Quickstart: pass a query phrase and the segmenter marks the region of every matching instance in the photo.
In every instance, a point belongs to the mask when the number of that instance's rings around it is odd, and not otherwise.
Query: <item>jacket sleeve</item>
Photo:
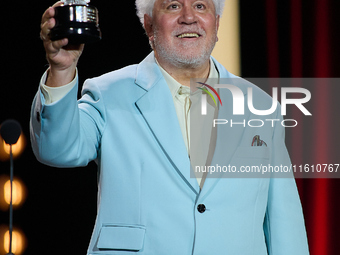
[[[88,89],[83,94],[81,100],[77,101],[78,79],[75,86],[61,99],[51,104],[46,105],[44,97],[40,89],[34,98],[31,110],[30,129],[30,135],[33,151],[38,160],[43,163],[51,166],[60,167],[68,167],[85,166],[90,161],[97,158],[97,153],[100,145],[101,135],[103,131],[105,123],[105,110],[100,91],[96,85],[90,81],[86,81]]]
[[[308,255],[309,253],[306,233],[302,208],[293,173],[285,173],[285,176],[280,175],[270,179],[267,209],[264,224],[264,229],[268,252],[269,255]],[[284,128],[279,122],[274,129],[273,138],[273,147],[271,165],[274,166],[285,166],[289,168],[291,164],[290,160],[284,141]],[[278,118],[282,120],[282,116],[277,116]]]

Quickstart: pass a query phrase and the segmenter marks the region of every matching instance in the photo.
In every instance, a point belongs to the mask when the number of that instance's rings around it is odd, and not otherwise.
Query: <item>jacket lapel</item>
[[[198,194],[199,190],[199,187],[196,179],[190,177],[190,163],[187,151],[184,143],[172,97],[170,91],[166,82],[162,75],[160,70],[154,59],[154,54],[152,53],[138,65],[136,77],[136,84],[144,89],[146,92],[140,99],[136,101],[136,105],[154,136],[161,149],[170,163],[184,181],[194,193]]]
[[[231,160],[235,152],[239,145],[245,129],[237,124],[231,128],[230,123],[231,119],[235,123],[242,123],[243,121],[248,119],[249,112],[245,110],[245,115],[233,115],[233,99],[231,94],[229,90],[225,89],[220,89],[220,93],[221,99],[223,103],[223,107],[220,107],[218,114],[218,119],[224,119],[228,120],[228,124],[224,125],[217,125],[217,136],[216,145],[214,153],[211,164],[212,166],[216,166],[216,164],[223,166],[223,165],[227,166]],[[203,198],[208,195],[213,188],[219,181],[221,178],[225,178],[227,177],[225,173],[220,174],[215,174],[211,178],[208,174],[202,189],[201,196]],[[220,64],[213,58],[215,64],[218,70],[221,81],[219,82],[222,84],[224,83],[223,79],[226,78],[232,82],[240,78],[231,74]],[[242,85],[238,87],[242,90],[244,97],[244,102],[246,102],[246,97],[247,91],[246,87]]]

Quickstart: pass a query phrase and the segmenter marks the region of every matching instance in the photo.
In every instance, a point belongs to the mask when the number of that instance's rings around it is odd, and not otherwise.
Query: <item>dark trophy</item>
[[[98,11],[96,7],[88,5],[91,0],[65,0],[62,6],[55,7],[55,17],[56,23],[55,27],[51,30],[50,37],[52,41],[59,40],[59,39],[68,38],[70,44],[74,44],[89,43],[97,41],[101,39],[101,32],[99,28],[98,17]]]

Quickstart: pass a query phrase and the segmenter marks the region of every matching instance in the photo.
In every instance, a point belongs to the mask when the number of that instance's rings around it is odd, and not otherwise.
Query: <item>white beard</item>
[[[198,48],[199,50],[195,52],[183,54],[175,48],[170,46],[168,42],[162,40],[162,39],[158,34],[158,30],[155,26],[154,35],[154,40],[153,42],[154,48],[158,55],[173,65],[177,67],[189,67],[194,68],[203,65],[210,57],[212,51],[216,43],[217,39],[217,31],[216,29],[215,36],[209,39],[208,43]],[[195,48],[203,42],[199,41],[192,43],[194,42],[183,41],[178,47],[185,49]],[[199,29],[200,34],[205,37],[206,33],[201,29]],[[177,31],[174,31],[172,36],[179,34],[181,33]]]

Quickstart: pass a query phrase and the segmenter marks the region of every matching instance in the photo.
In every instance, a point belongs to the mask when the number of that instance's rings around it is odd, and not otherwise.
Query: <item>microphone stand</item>
[[[8,255],[14,255],[14,253],[12,253],[12,245],[13,239],[12,241],[13,227],[13,159],[12,144],[10,144],[10,203],[9,222],[9,253],[5,254]]]
[[[6,254],[9,255],[15,255],[12,253],[13,233],[13,156],[12,145],[16,143],[17,143],[18,140],[21,134],[21,128],[20,123],[14,120],[5,120],[1,125],[0,130],[0,134],[3,139],[4,139],[5,143],[10,145],[10,202],[9,223],[9,253]]]

